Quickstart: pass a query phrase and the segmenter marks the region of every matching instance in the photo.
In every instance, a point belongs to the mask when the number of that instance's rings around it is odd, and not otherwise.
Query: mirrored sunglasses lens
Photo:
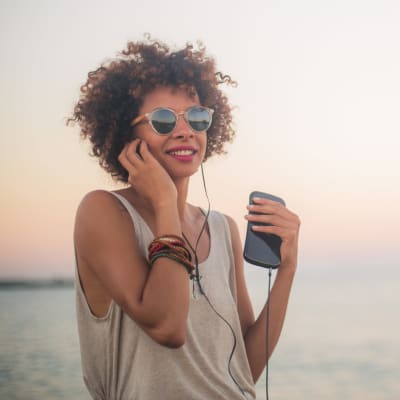
[[[167,134],[171,132],[174,128],[176,124],[176,118],[173,112],[167,109],[160,109],[155,111],[152,115],[151,122],[153,127],[158,133],[163,134]]]
[[[193,129],[197,131],[202,131],[206,130],[210,127],[211,123],[211,114],[209,110],[205,108],[199,107],[194,107],[189,110],[188,115],[188,122],[192,128]]]

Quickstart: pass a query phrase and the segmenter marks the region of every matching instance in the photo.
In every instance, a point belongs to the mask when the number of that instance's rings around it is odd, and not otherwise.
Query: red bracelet
[[[157,259],[161,257],[165,257],[175,261],[179,263],[184,266],[187,270],[192,280],[194,267],[191,262],[192,260],[192,256],[189,250],[186,245],[185,241],[181,237],[174,235],[164,235],[156,237],[149,245],[148,248],[148,261],[151,267]]]

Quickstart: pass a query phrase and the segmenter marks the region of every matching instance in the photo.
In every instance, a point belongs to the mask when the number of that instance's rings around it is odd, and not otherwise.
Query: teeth
[[[179,150],[175,151],[172,151],[171,154],[181,156],[185,156],[194,154],[194,151],[192,150]]]

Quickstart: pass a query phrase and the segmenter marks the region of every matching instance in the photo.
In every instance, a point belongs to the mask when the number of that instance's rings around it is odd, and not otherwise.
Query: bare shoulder
[[[112,223],[117,222],[122,211],[123,215],[127,212],[125,208],[118,199],[109,192],[102,190],[96,190],[88,193],[84,196],[79,205],[76,214],[75,227],[78,228],[83,225],[100,225],[103,223]]]
[[[230,228],[232,227],[236,227],[237,229],[237,225],[234,219],[230,216],[226,214],[223,214],[223,215],[226,219],[227,220],[230,227]]]
[[[237,295],[237,305],[243,336],[246,333],[249,327],[254,321],[254,315],[250,299],[248,292],[244,274],[244,267],[242,247],[238,226],[234,219],[227,215],[225,215],[228,222],[231,234],[232,246],[233,253],[235,264],[235,268]]]
[[[241,243],[240,239],[239,230],[236,221],[230,216],[226,214],[223,214],[226,219],[228,223],[231,235],[231,240],[232,238],[233,245],[237,245]]]
[[[110,242],[123,234],[127,234],[127,237],[134,237],[134,230],[132,221],[126,209],[116,197],[109,192],[102,190],[96,190],[88,193],[84,196],[79,205],[76,213],[74,235],[75,244],[80,255],[90,253],[94,250],[98,252],[98,244],[104,241]]]
[[[225,214],[224,214],[229,226],[231,238],[233,254],[235,258],[236,262],[237,269],[240,269],[243,263],[242,260],[242,244],[239,231],[237,224],[233,218]]]
[[[123,256],[135,247],[133,224],[125,208],[115,196],[104,190],[96,190],[86,194],[81,201],[77,209],[74,233],[74,238],[79,274],[88,303],[94,314],[98,316],[105,316],[112,298],[118,302],[124,296],[115,289],[121,286],[115,273],[125,268],[126,261]],[[124,280],[128,282],[129,280],[125,275]]]
[[[120,203],[118,199],[109,192],[104,190],[95,190],[86,194],[81,201],[78,208],[77,213],[77,217],[98,215],[106,210],[106,211],[110,211],[119,209],[120,210],[124,208]]]

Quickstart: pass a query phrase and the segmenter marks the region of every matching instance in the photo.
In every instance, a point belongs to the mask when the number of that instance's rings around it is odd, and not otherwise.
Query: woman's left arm
[[[283,325],[292,284],[297,265],[298,238],[300,223],[298,216],[279,203],[265,199],[254,199],[254,204],[247,209],[260,214],[250,214],[246,216],[247,220],[272,224],[268,226],[263,225],[256,228],[258,232],[271,233],[277,235],[282,239],[281,250],[281,263],[270,294],[270,310],[268,359],[272,353],[278,341]],[[233,220],[229,218],[235,262],[237,287],[238,311],[248,358],[254,382],[259,378],[266,364],[267,357],[266,340],[266,328],[267,302],[256,320],[254,316],[245,281],[244,274],[242,247],[238,230]]]

